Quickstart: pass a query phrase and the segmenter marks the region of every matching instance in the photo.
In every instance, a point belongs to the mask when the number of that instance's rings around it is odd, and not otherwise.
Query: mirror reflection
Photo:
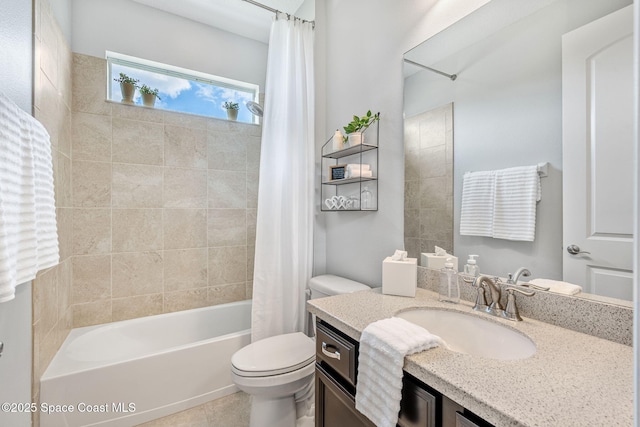
[[[405,62],[405,246],[411,256],[421,259],[421,253],[433,253],[436,245],[457,256],[460,272],[471,253],[477,255],[480,272],[505,277],[523,266],[532,272],[531,278],[562,280],[581,285],[583,298],[592,294],[619,299],[632,300],[632,155],[632,27],[630,0],[549,0],[533,2],[522,0],[492,0],[475,12],[404,54],[407,60],[456,76],[455,80]],[[463,182],[466,173],[539,165],[547,164],[546,176],[540,178],[540,199],[535,205],[535,232],[533,241],[460,234]]]

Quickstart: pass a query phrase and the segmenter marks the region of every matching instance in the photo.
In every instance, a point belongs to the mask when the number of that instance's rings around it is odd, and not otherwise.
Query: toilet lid
[[[268,337],[252,343],[237,351],[232,357],[232,368],[238,375],[247,376],[268,376],[281,374],[294,371],[312,363],[315,359],[315,344],[312,339],[300,332]]]

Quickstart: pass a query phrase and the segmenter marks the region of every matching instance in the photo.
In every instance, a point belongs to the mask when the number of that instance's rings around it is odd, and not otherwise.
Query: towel
[[[504,169],[495,171],[495,187],[493,233],[492,237],[509,240],[520,241],[534,241],[535,237],[536,209],[536,204],[540,199],[540,178],[536,166],[526,166]]]
[[[540,177],[537,170],[537,166],[523,166],[493,171],[469,172],[464,174],[460,226],[460,235],[480,236],[519,241],[533,241],[535,237],[535,228],[537,203],[541,197]]]
[[[363,171],[357,170],[347,170],[346,175],[345,173],[345,178],[355,178],[359,177],[368,178],[372,177],[372,171],[368,171],[364,170]]]
[[[430,333],[423,328],[400,318],[393,317],[372,323],[365,328],[361,336],[360,344],[356,396],[356,409],[365,415],[378,427],[396,427],[401,398],[404,356],[435,347],[439,345],[445,345],[441,338]]]
[[[347,170],[358,171],[369,171],[370,169],[370,165],[368,164],[347,164]]]
[[[493,237],[494,200],[495,198],[495,171],[481,171],[479,172],[468,172],[464,174],[462,197],[460,227],[460,234],[478,236]]]
[[[566,282],[547,279],[536,279],[529,281],[529,283],[540,286],[544,287],[548,287],[550,292],[553,292],[568,295],[574,295],[579,293],[582,291],[582,287],[578,285],[573,284]]]
[[[0,95],[0,174],[0,302],[12,300],[15,296],[15,286],[35,278],[37,271],[56,265],[59,261],[58,241],[55,208],[51,147],[48,133],[40,123],[21,109],[1,92]]]

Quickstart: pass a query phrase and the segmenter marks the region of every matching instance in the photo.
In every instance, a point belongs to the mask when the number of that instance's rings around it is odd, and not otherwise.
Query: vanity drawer
[[[357,344],[348,340],[337,332],[331,329],[325,324],[318,321],[316,331],[316,359],[318,363],[324,364],[330,367],[346,381],[351,385],[355,385],[356,379]]]

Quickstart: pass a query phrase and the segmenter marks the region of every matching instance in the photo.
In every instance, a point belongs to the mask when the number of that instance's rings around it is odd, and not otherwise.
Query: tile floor
[[[242,392],[236,393],[172,415],[158,419],[139,425],[139,427],[249,427],[250,401],[250,396]]]

